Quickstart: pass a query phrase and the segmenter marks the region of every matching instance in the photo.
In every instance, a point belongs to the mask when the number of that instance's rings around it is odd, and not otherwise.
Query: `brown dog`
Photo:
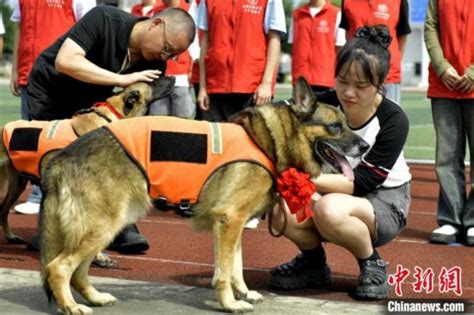
[[[105,247],[125,225],[139,220],[150,208],[150,193],[154,199],[168,189],[156,182],[152,171],[146,172],[145,167],[162,166],[169,180],[182,183],[174,188],[180,191],[176,197],[173,190],[164,197],[188,199],[192,205],[194,226],[198,229],[212,229],[215,240],[215,271],[212,283],[216,289],[217,297],[225,311],[246,312],[254,310],[250,303],[260,302],[263,298],[258,292],[249,290],[244,282],[241,251],[241,237],[244,225],[250,219],[271,208],[277,201],[273,176],[293,166],[316,177],[320,172],[320,164],[315,157],[315,150],[324,150],[323,163],[333,164],[343,158],[336,159],[331,152],[338,151],[339,155],[359,156],[368,148],[367,144],[349,130],[344,116],[337,108],[317,102],[306,81],[299,79],[294,91],[294,102],[288,105],[269,105],[246,109],[233,120],[238,124],[198,122],[174,118],[152,117],[133,118],[126,124],[114,123],[85,135],[55,156],[47,166],[43,180],[44,195],[40,225],[41,235],[41,267],[44,287],[50,298],[52,293],[62,311],[72,314],[91,313],[93,309],[75,302],[71,292],[71,286],[91,304],[103,306],[115,303],[116,298],[107,293],[99,293],[88,281],[88,270],[94,255]],[[181,188],[185,181],[198,181],[199,177],[206,179],[197,195]],[[198,166],[206,161],[220,165],[203,176]],[[227,149],[232,150],[231,162],[212,160]],[[226,138],[226,129],[233,129],[239,135],[228,144]],[[190,132],[192,126],[212,130],[211,134]],[[143,160],[135,157],[133,148],[146,153]],[[183,169],[189,167],[197,172],[193,173]],[[147,140],[148,144],[140,144],[139,140]],[[136,123],[140,128],[129,129]],[[128,139],[119,138],[120,132]],[[234,153],[239,156],[235,161]]]
[[[56,149],[62,148],[72,140],[106,124],[120,119],[145,115],[148,111],[149,106],[154,100],[169,96],[174,84],[174,78],[164,76],[150,84],[144,83],[137,83],[108,98],[105,103],[96,104],[89,110],[84,110],[75,115],[71,120],[58,121],[52,124],[45,122],[13,122],[8,124],[1,130],[0,147],[0,219],[6,240],[10,243],[24,243],[23,239],[13,234],[9,227],[8,220],[9,209],[17,200],[20,195],[25,189],[28,177],[38,181],[38,177],[46,164],[54,154]],[[42,149],[37,142],[31,143],[32,138],[36,135],[40,137],[39,132],[47,133],[59,124],[70,121],[72,139],[63,138],[59,131],[50,141],[52,149],[43,156],[31,158],[24,155],[19,156],[13,164],[12,158],[17,154],[35,154]],[[12,131],[12,138],[7,138],[8,130]],[[41,130],[40,125],[45,129]]]

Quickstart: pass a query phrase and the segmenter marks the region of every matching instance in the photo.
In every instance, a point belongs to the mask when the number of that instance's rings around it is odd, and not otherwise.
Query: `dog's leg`
[[[248,302],[241,300],[236,300],[233,293],[231,282],[237,246],[241,236],[245,222],[244,220],[235,216],[230,216],[229,213],[220,215],[214,223],[213,229],[216,247],[215,250],[216,260],[213,284],[216,290],[218,300],[226,311],[235,312],[249,312],[253,311],[253,306]]]
[[[24,244],[25,242],[23,239],[15,235],[11,230],[8,223],[8,219],[9,211],[11,207],[18,199],[21,194],[25,189],[27,182],[24,178],[20,177],[18,173],[10,169],[7,177],[8,185],[6,182],[5,185],[7,190],[6,194],[2,197],[3,201],[0,204],[0,218],[5,238],[9,244]],[[2,192],[4,189],[2,186]]]
[[[239,299],[243,299],[253,304],[255,304],[263,301],[263,296],[256,291],[250,291],[247,286],[244,280],[243,273],[243,262],[242,258],[241,237],[240,238],[237,245],[236,252],[234,258],[232,278],[232,286],[235,298],[241,300]]]
[[[90,283],[88,277],[89,268],[92,261],[96,255],[95,254],[83,261],[76,271],[74,273],[71,280],[71,286],[79,293],[88,301],[92,304],[98,306],[109,306],[114,304],[117,300],[114,296],[108,293],[102,293],[96,290]]]
[[[70,282],[72,274],[81,263],[83,258],[76,252],[74,254],[70,254],[63,252],[52,261],[46,268],[47,280],[61,310],[67,314],[92,314],[92,309],[84,305],[78,304],[74,299],[70,287]]]

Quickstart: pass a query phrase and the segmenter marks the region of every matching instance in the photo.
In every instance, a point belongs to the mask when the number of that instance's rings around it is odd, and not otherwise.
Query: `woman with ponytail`
[[[351,129],[369,143],[370,149],[358,160],[347,158],[354,174],[348,178],[341,174],[322,174],[313,181],[319,193],[313,195],[312,215],[300,223],[287,209],[274,208],[273,230],[281,231],[285,224],[284,235],[296,244],[301,253],[292,260],[271,270],[270,286],[279,289],[296,289],[306,287],[319,287],[331,283],[331,276],[322,242],[330,242],[343,247],[351,252],[357,260],[360,268],[360,273],[353,297],[359,299],[382,299],[388,296],[388,282],[385,263],[374,248],[387,244],[397,236],[405,225],[411,199],[410,194],[410,184],[411,176],[403,155],[403,149],[409,129],[408,120],[402,108],[384,96],[384,90],[382,85],[389,70],[390,54],[387,48],[391,41],[388,29],[384,24],[371,27],[365,26],[357,30],[355,37],[346,43],[338,54],[335,68],[336,84],[335,90],[318,94],[318,101],[339,106],[346,116]]]

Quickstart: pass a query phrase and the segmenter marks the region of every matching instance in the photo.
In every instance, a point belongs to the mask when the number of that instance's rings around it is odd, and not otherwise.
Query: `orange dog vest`
[[[229,164],[243,161],[257,164],[264,168],[271,174],[275,174],[273,163],[256,145],[240,125],[228,123],[211,123],[204,121],[195,121],[171,117],[155,116],[148,116],[119,121],[103,126],[114,136],[131,158],[141,169],[148,183],[149,193],[152,199],[165,198],[169,203],[178,204],[184,200],[192,204],[198,201],[201,189],[209,177],[220,168]]]
[[[43,157],[46,153],[63,148],[78,138],[72,127],[70,120],[42,121],[31,121],[19,120],[6,124],[3,129],[3,142],[8,155],[15,169],[23,174],[31,176],[39,180],[40,176],[40,164]]]

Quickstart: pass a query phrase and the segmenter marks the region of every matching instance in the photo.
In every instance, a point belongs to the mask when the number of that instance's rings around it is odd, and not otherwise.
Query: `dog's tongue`
[[[351,181],[355,180],[354,179],[354,174],[352,168],[349,163],[345,157],[333,151],[332,153],[336,159],[336,160],[339,165],[344,176],[350,180]]]

